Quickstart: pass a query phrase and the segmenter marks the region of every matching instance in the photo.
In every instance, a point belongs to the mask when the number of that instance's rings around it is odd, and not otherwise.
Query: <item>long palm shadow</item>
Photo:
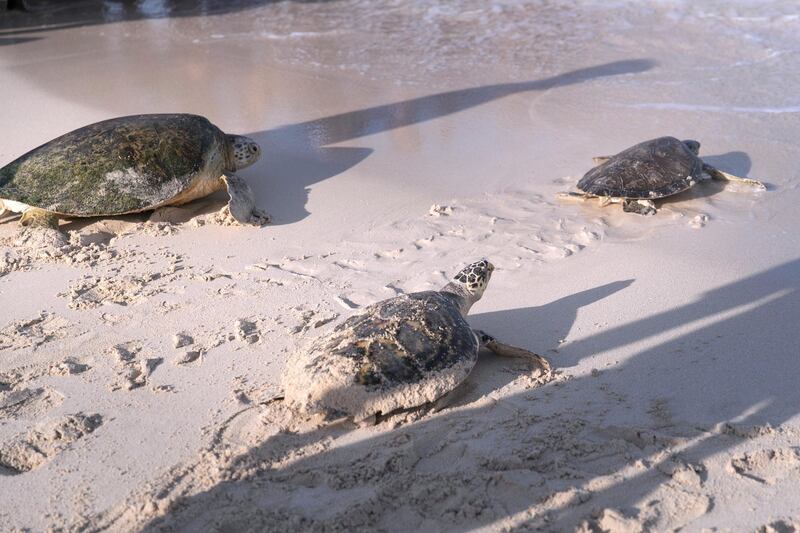
[[[489,85],[440,93],[368,108],[247,134],[261,144],[263,156],[260,162],[246,172],[245,176],[258,178],[249,180],[258,198],[258,204],[273,214],[274,224],[285,224],[299,221],[309,214],[305,209],[311,185],[336,175],[356,165],[368,156],[373,150],[364,148],[326,146],[440,118],[481,105],[506,96],[529,91],[541,91],[588,81],[599,78],[644,72],[654,67],[656,62],[648,59],[634,59],[613,62],[576,70],[540,80]]]
[[[586,338],[565,344],[562,348],[559,360],[563,366],[571,366],[576,364],[587,355],[616,349],[636,341],[661,334],[675,328],[718,314],[730,311],[753,302],[776,295],[785,290],[797,286],[800,275],[800,260],[795,260],[751,276],[735,283],[735,291],[726,286],[707,292],[698,300],[668,311],[665,311],[629,324],[616,327]]]
[[[175,501],[165,516],[146,525],[145,531],[213,524],[220,529],[256,524],[317,529],[333,518],[352,528],[419,526],[427,519],[439,520],[445,512],[452,528],[500,527],[507,518],[554,530],[572,529],[595,508],[612,507],[632,514],[646,512],[647,497],[659,489],[703,493],[703,473],[696,485],[683,485],[659,467],[668,441],[687,438],[687,445],[669,455],[668,461],[700,463],[741,443],[736,431],[720,431],[719,425],[738,418],[739,424],[782,424],[800,412],[800,389],[793,385],[800,369],[796,348],[800,343],[800,329],[787,327],[800,310],[800,260],[796,260],[709,292],[701,302],[710,312],[701,313],[691,304],[669,312],[642,319],[611,334],[602,332],[580,342],[587,350],[610,349],[641,338],[640,331],[664,332],[706,317],[706,325],[639,352],[617,368],[554,386],[550,385],[464,408],[456,409],[344,445],[307,454],[292,462],[262,462],[277,441],[274,436],[238,458],[232,473],[245,473],[235,481],[219,483],[205,492]],[[634,398],[628,405],[608,402],[603,410],[589,407],[603,394]],[[589,488],[584,498],[552,498],[554,492]],[[644,399],[661,398],[665,401],[658,414],[652,414]],[[655,529],[683,527],[694,517],[687,516],[684,523],[649,524]],[[530,310],[520,310],[521,322],[528,320]],[[631,475],[630,468],[638,459],[642,467]],[[477,506],[479,513],[458,513]],[[590,484],[601,477],[611,483]],[[491,424],[475,424],[476,420],[492,420]],[[730,311],[720,318],[714,312]]]
[[[650,397],[661,397],[668,407],[665,419],[652,421],[656,430],[673,431],[691,440],[678,454],[678,461],[702,465],[704,461],[740,444],[745,439],[786,423],[800,414],[800,392],[795,379],[800,369],[800,359],[797,348],[800,344],[800,331],[790,329],[791,319],[800,315],[800,261],[796,260],[707,294],[701,303],[708,305],[710,317],[718,310],[728,309],[733,315],[639,353],[623,365],[604,385],[611,384],[615,393],[624,396],[638,396],[645,389]],[[694,489],[673,481],[661,465],[666,460],[660,460],[649,468],[612,485],[592,498],[592,505],[618,508],[633,517],[637,512],[633,505],[668,484],[675,490]],[[586,509],[567,508],[555,528],[578,523]],[[643,451],[655,456],[662,446],[655,442]],[[690,419],[670,418],[669,411],[692,414]],[[661,316],[665,328],[672,327],[674,315]],[[687,315],[684,324],[691,322],[696,316],[693,311]],[[737,304],[750,304],[736,315]]]

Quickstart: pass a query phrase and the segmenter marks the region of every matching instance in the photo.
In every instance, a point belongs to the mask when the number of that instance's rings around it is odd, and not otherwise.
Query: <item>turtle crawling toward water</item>
[[[245,181],[233,173],[254,164],[260,157],[260,149],[257,143],[248,137],[226,134],[204,117],[188,114],[147,114],[115,118],[89,125],[61,136],[27,153],[0,169],[0,216],[8,211],[22,213],[21,224],[57,228],[59,218],[108,216],[142,212],[165,206],[180,205],[227,187],[230,198],[228,208],[231,215],[238,223],[261,225],[269,221],[268,216],[256,208],[254,195]]]
[[[282,381],[284,392],[282,397],[289,406],[307,414],[322,414],[326,419],[351,418],[356,421],[376,420],[378,416],[435,402],[452,391],[465,380],[476,363],[480,348],[484,347],[502,356],[531,358],[542,376],[550,374],[550,365],[546,359],[529,351],[504,344],[483,332],[470,328],[465,319],[472,305],[481,298],[494,269],[488,260],[480,260],[467,266],[439,291],[428,291],[405,294],[375,303],[340,324],[329,334],[315,340],[310,347],[287,362]]]
[[[594,157],[594,162],[598,165],[586,173],[576,186],[581,192],[561,193],[562,197],[573,197],[583,199],[595,197],[601,198],[603,205],[610,203],[622,203],[624,211],[647,215],[656,213],[657,209],[653,200],[673,195],[688,189],[698,182],[710,179],[743,182],[763,190],[767,189],[762,182],[725,173],[703,162],[699,155],[700,143],[693,140],[681,141],[673,137],[662,137],[640,143],[613,156]]]

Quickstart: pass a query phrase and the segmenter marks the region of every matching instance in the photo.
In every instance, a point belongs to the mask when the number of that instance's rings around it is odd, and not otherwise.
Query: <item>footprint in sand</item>
[[[110,385],[111,391],[122,390],[131,390],[142,387],[146,385],[149,377],[162,362],[163,364],[163,358],[158,357],[137,359],[138,354],[142,351],[142,346],[134,341],[114,345],[109,349],[108,353],[115,361],[115,365],[118,369],[117,380]]]
[[[79,414],[69,415],[60,419],[46,423],[35,429],[15,436],[0,445],[0,474],[17,475],[36,469],[51,459],[71,444],[97,429],[102,423],[102,418],[99,414],[89,415]]]

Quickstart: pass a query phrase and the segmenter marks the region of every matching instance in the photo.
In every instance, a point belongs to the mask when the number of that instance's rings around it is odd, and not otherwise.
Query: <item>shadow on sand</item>
[[[703,161],[720,170],[742,177],[748,177],[752,164],[750,157],[747,153],[740,151],[734,151],[723,154],[701,157]],[[670,197],[664,199],[659,202],[662,205],[677,203],[691,199],[706,198],[714,196],[726,190],[726,181],[708,180],[697,184],[688,190]]]
[[[485,104],[503,97],[529,91],[542,91],[604,77],[644,72],[654,67],[656,63],[647,59],[634,59],[609,63],[576,70],[548,78],[534,81],[498,84],[444,92],[394,103],[368,108],[248,134],[262,146],[262,160],[248,172],[248,176],[257,175],[259,180],[250,180],[259,200],[259,205],[273,216],[275,224],[285,224],[299,221],[309,214],[305,208],[308,198],[310,186],[352,168],[371,154],[372,149],[349,147],[324,147],[326,146],[440,118]]]
[[[800,310],[800,260],[795,260],[711,291],[680,307],[607,330],[563,346],[553,363],[558,366],[647,339],[656,340],[613,369],[504,396],[480,399],[469,406],[448,410],[377,434],[366,432],[345,444],[331,448],[332,440],[347,433],[323,428],[307,434],[275,434],[236,458],[212,488],[175,500],[163,516],[145,526],[146,531],[216,527],[221,530],[279,530],[286,527],[320,529],[331,527],[395,529],[404,527],[459,528],[513,524],[567,531],[591,515],[592,509],[615,508],[657,530],[683,526],[715,505],[703,488],[708,476],[702,462],[740,443],[744,437],[735,428],[769,424],[776,427],[800,412],[800,390],[794,382],[800,370],[800,330],[787,326]],[[628,282],[616,282],[536,308],[478,315],[471,321],[485,325],[503,322],[518,331],[536,331],[536,320],[549,320],[554,329],[568,328],[576,309],[623,288]],[[671,489],[691,498],[690,510],[676,516],[659,515],[652,503],[668,496]],[[685,485],[668,474],[676,464],[698,464],[696,481]],[[662,342],[656,336],[676,330],[681,331]],[[652,399],[661,401],[658,413],[653,411]],[[738,475],[728,470],[714,475]]]

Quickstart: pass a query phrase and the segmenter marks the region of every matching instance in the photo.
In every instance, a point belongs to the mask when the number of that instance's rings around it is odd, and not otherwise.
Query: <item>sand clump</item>
[[[800,471],[800,450],[789,448],[779,448],[777,449],[765,449],[747,453],[732,459],[730,465],[734,472],[740,475],[768,485],[773,485],[778,481],[789,476],[799,477]]]
[[[164,360],[160,357],[139,357],[144,348],[140,343],[133,341],[112,346],[106,354],[111,357],[117,370],[117,380],[110,384],[109,388],[113,391],[122,390],[133,390],[147,385],[149,377]]]
[[[42,264],[55,263],[72,266],[93,267],[110,261],[118,257],[119,252],[107,245],[112,236],[104,233],[94,233],[84,234],[72,233],[68,234],[51,228],[36,228],[34,229],[22,229],[16,236],[3,239],[1,243],[5,248],[0,254],[0,277],[13,271],[29,270]]]

